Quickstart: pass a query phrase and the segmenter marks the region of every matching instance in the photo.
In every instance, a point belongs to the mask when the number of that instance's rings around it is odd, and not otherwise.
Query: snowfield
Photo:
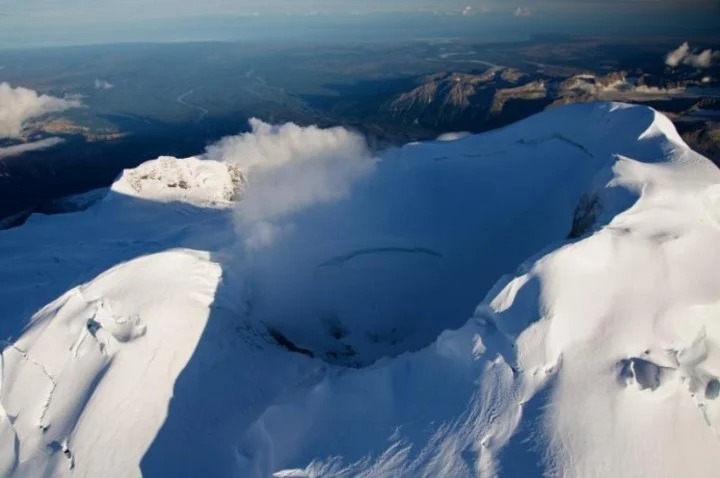
[[[251,132],[221,141],[196,158],[162,157],[125,172],[104,195],[99,192],[62,203],[74,213],[32,216],[24,226],[0,232],[0,334],[4,338],[0,360],[0,476],[95,476],[376,477],[641,477],[712,477],[720,467],[720,170],[685,145],[668,119],[647,107],[602,103],[557,107],[504,129],[480,135],[455,135],[373,154],[358,135],[340,128],[272,126],[253,119]]]

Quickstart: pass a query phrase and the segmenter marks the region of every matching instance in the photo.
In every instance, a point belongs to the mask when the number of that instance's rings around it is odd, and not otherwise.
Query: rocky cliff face
[[[719,98],[705,95],[706,91],[712,92],[717,81],[699,72],[667,71],[664,76],[642,72],[614,71],[599,74],[590,72],[561,76],[502,67],[491,67],[477,73],[439,73],[421,77],[416,87],[393,97],[381,107],[380,114],[408,125],[416,125],[435,130],[485,130],[505,125],[551,106],[598,101],[621,101],[648,104],[669,114],[677,121],[693,120],[678,127],[692,145],[714,160],[720,156],[716,127],[714,123],[719,116]]]

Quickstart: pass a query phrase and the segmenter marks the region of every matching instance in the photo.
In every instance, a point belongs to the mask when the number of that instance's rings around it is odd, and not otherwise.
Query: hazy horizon
[[[248,10],[244,13],[235,8],[222,13],[212,6],[221,3],[211,1],[205,9],[188,10],[180,8],[172,15],[153,14],[153,8],[143,14],[126,15],[121,7],[113,19],[103,15],[94,7],[79,15],[71,6],[61,10],[30,8],[33,4],[53,5],[53,2],[29,2],[25,9],[9,5],[0,7],[0,50],[7,49],[138,42],[159,42],[231,41],[266,42],[300,41],[307,42],[374,42],[387,40],[402,41],[465,39],[476,41],[509,41],[526,39],[535,34],[605,35],[628,36],[663,34],[699,38],[712,36],[718,30],[713,12],[720,11],[718,2],[693,2],[689,5],[678,5],[673,2],[646,2],[614,1],[615,9],[610,9],[587,2],[571,5],[567,2],[539,3],[532,7],[517,6],[512,2],[499,6],[494,2],[473,5],[466,2],[447,2],[442,9],[430,10],[427,2],[418,2],[415,9],[391,9],[392,5],[402,5],[408,2],[389,2],[386,10],[368,8],[356,11],[335,9],[313,10],[306,6],[304,11]],[[177,0],[177,6],[185,5],[184,0]],[[267,3],[274,5],[284,2],[272,1]],[[252,4],[256,2],[238,2],[242,4]]]

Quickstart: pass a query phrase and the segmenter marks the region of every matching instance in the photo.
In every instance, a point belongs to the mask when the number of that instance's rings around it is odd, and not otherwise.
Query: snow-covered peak
[[[234,198],[242,184],[242,174],[238,168],[229,163],[191,157],[183,159],[163,156],[153,160],[146,162],[135,168],[124,171],[111,187],[112,192],[153,201],[164,202],[177,201],[199,205],[219,205],[226,204]]]
[[[712,343],[720,338],[716,311],[720,297],[720,281],[714,267],[720,262],[720,172],[710,168],[700,171],[678,163],[647,164],[623,157],[613,166],[614,177],[606,186],[627,188],[639,194],[639,199],[593,235],[560,248],[527,266],[529,270],[499,284],[475,315],[482,324],[491,324],[517,346],[509,361],[526,381],[532,382],[544,374],[552,381],[541,428],[551,469],[568,476],[712,476],[719,465],[720,405],[716,400],[720,389],[720,352]]]
[[[0,331],[9,337],[0,356],[0,476],[104,476],[383,477],[672,476],[708,477],[720,468],[720,279],[720,170],[685,145],[668,119],[646,107],[604,103],[559,107],[495,132],[407,145],[370,158],[357,138],[338,130],[265,129],[262,138],[242,137],[239,144],[263,144],[255,150],[284,152],[254,185],[251,173],[235,206],[230,208],[238,182],[228,163],[198,158],[161,158],[124,173],[106,200],[74,214],[32,217],[23,227],[0,232]],[[240,205],[245,197],[274,199],[279,191],[283,200],[249,218]],[[260,248],[243,247],[250,226],[275,232]],[[304,146],[308,138],[328,139],[331,152],[314,161],[319,142]],[[318,195],[307,185],[327,185],[342,178],[342,190]],[[290,132],[292,149],[278,143],[274,132]],[[311,173],[292,162],[300,151]],[[340,168],[337,161],[352,161],[361,152],[363,160]]]

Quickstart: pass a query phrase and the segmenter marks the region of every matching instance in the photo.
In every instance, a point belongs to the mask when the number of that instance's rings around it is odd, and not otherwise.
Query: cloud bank
[[[47,138],[33,142],[14,145],[6,147],[0,147],[0,159],[7,157],[19,155],[27,152],[50,148],[64,142],[63,138],[51,137],[52,138]]]
[[[691,66],[700,69],[709,68],[720,56],[720,51],[715,51],[708,49],[696,53],[691,47],[688,42],[685,42],[676,49],[668,53],[665,58],[666,65],[674,68],[681,65]]]
[[[356,181],[374,171],[375,161],[363,137],[344,128],[321,129],[315,126],[303,127],[290,123],[279,126],[271,125],[254,118],[250,120],[251,132],[226,138],[207,148],[205,158],[234,163],[247,177],[247,186],[237,207],[236,217],[238,224],[238,230],[244,241],[246,249],[252,250],[270,244],[277,235],[293,226],[283,221],[290,214],[317,204],[341,199],[347,195]]]
[[[0,84],[0,138],[19,137],[27,121],[50,113],[54,113],[81,106],[81,102],[77,99],[63,99],[45,95],[39,95],[36,91],[22,87],[13,88],[6,81]]]

